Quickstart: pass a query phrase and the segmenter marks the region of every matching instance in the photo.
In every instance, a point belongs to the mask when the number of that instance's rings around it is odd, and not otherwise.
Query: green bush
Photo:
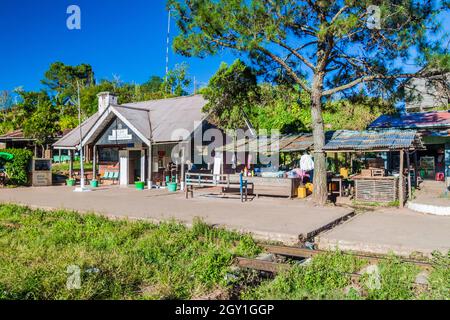
[[[5,163],[5,170],[8,176],[8,184],[13,185],[24,185],[28,184],[28,177],[29,165],[33,155],[31,151],[23,149],[6,149],[1,151],[5,152],[10,153],[14,155],[14,159],[12,161]]]

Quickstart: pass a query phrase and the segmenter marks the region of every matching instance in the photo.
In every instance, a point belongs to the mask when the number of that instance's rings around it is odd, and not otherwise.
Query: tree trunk
[[[325,136],[322,112],[322,102],[323,80],[323,73],[316,73],[314,77],[311,96],[311,108],[314,144],[314,164],[315,168],[314,173],[314,180],[313,182],[314,186],[313,199],[315,204],[321,206],[325,205],[328,197],[326,166],[326,155],[323,149],[325,142]]]

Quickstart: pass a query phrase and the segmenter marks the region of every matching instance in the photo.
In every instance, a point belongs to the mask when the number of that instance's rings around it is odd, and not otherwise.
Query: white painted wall
[[[120,165],[120,185],[123,186],[128,186],[129,181],[128,163],[129,165],[129,154],[128,150],[121,150],[119,151]]]
[[[141,172],[140,176],[141,178],[141,182],[145,182],[145,150],[141,150],[141,160],[140,158],[141,166]]]

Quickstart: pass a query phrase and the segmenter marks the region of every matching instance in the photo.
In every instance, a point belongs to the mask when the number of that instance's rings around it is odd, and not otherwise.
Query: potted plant
[[[66,185],[69,186],[75,186],[76,180],[74,178],[70,178],[66,180]]]
[[[177,183],[175,182],[169,182],[167,185],[168,191],[171,192],[176,192],[177,190]]]
[[[90,183],[91,187],[95,188],[99,187],[97,186],[99,185],[98,180],[94,179],[90,181]]]
[[[145,188],[145,182],[140,181],[136,181],[135,184],[136,189],[139,190],[144,190]]]

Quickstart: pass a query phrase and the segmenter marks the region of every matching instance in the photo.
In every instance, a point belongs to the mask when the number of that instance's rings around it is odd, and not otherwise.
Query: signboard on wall
[[[141,139],[137,137],[133,131],[119,119],[115,118],[105,130],[99,139],[97,140],[96,145],[110,146],[113,145],[126,145],[131,147],[135,147],[137,145],[142,145]]]
[[[127,140],[132,140],[132,135],[128,133],[128,128],[124,128],[126,129],[114,129],[113,128],[112,133],[108,138],[109,141],[120,141],[124,140],[129,141]]]

